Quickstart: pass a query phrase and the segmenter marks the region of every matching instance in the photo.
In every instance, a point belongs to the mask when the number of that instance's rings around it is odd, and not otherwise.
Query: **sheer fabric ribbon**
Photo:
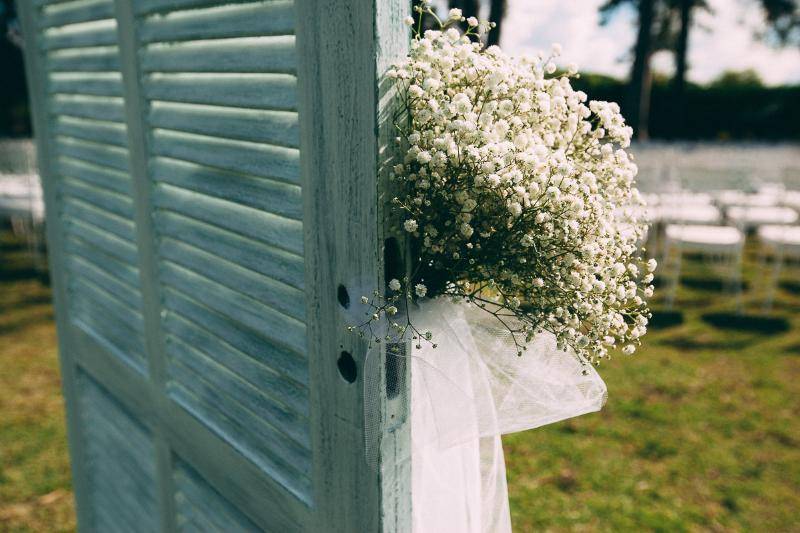
[[[557,349],[554,337],[549,334],[539,335],[530,343],[522,357],[518,356],[511,336],[493,316],[469,304],[438,298],[423,302],[411,311],[413,324],[422,331],[431,330],[437,349],[423,341],[421,349],[412,349],[411,344],[377,345],[368,352],[365,364],[365,418],[368,460],[375,465],[380,455],[383,468],[404,468],[411,462],[413,532],[418,533],[510,533],[511,528],[501,435],[538,427],[601,409],[607,396],[606,385],[591,365],[581,363],[574,353]],[[405,446],[384,450],[388,435],[403,426],[410,442]]]

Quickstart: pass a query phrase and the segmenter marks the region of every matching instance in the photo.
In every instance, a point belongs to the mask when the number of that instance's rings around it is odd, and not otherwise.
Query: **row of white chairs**
[[[746,233],[738,227],[730,226],[693,224],[689,225],[669,224],[664,227],[663,241],[660,256],[662,275],[667,282],[665,301],[667,308],[673,308],[680,279],[683,253],[696,253],[710,259],[720,267],[725,289],[734,296],[737,309],[741,310],[742,278],[742,261]],[[800,260],[800,225],[760,225],[755,232],[760,245],[759,270],[764,273],[765,289],[764,310],[771,309],[782,270],[786,260]]]
[[[788,259],[800,259],[800,226],[795,225],[800,218],[800,191],[785,191],[781,186],[763,186],[754,193],[730,190],[713,193],[675,190],[645,195],[647,206],[641,214],[653,227],[650,232],[651,255],[659,257],[662,275],[666,282],[666,304],[669,309],[674,305],[681,274],[683,253],[696,253],[705,256],[720,267],[726,289],[734,295],[737,308],[741,310],[742,258],[747,233],[755,233],[761,245],[759,265],[766,269],[770,257],[773,263],[764,278],[767,285],[764,305],[767,310],[771,307],[784,261]]]

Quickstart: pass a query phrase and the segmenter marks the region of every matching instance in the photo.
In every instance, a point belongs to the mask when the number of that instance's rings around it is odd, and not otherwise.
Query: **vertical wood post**
[[[297,0],[297,36],[305,244],[308,327],[314,460],[315,531],[409,531],[410,515],[397,509],[411,509],[402,501],[410,501],[410,478],[406,485],[394,479],[388,487],[380,474],[368,468],[365,455],[362,371],[367,345],[345,329],[350,322],[347,311],[336,296],[347,294],[353,305],[363,295],[383,287],[382,249],[384,236],[382,219],[379,165],[393,134],[387,119],[392,102],[383,75],[390,65],[407,54],[409,37],[402,19],[408,15],[410,4],[407,0],[358,0],[331,3]],[[336,361],[341,357],[351,357],[356,361],[357,378],[350,384],[340,374]]]
[[[155,388],[163,393],[166,386],[166,359],[165,336],[161,321],[161,302],[156,245],[157,237],[153,223],[152,186],[149,174],[149,146],[146,122],[148,105],[142,94],[136,18],[131,0],[115,0],[120,67],[122,75],[126,125],[135,211],[135,221],[146,351],[148,360],[149,378]],[[156,456],[157,488],[161,527],[164,532],[176,531],[175,494],[174,489],[172,452],[165,436],[162,419],[157,419],[152,430]]]

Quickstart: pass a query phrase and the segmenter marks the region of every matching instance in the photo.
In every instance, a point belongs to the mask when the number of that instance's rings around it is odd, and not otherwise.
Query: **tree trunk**
[[[648,128],[648,123],[651,83],[650,60],[652,54],[653,42],[652,30],[654,14],[654,0],[639,0],[639,25],[637,39],[635,47],[635,54],[629,87],[628,106],[629,123],[633,126],[637,140],[645,140],[649,139]]]
[[[676,68],[674,77],[672,81],[672,103],[676,125],[674,133],[675,137],[683,137],[685,133],[685,114],[684,109],[685,97],[686,75],[688,68],[687,56],[688,54],[688,43],[689,33],[692,22],[692,10],[694,6],[694,0],[680,0],[680,25],[678,37],[675,50],[675,60]]]
[[[489,32],[487,40],[487,46],[498,45],[500,41],[502,24],[506,13],[507,4],[507,0],[491,0],[489,18],[490,21],[496,23],[496,27]]]

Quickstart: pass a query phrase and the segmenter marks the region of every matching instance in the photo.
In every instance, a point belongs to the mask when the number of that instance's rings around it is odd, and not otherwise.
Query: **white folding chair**
[[[798,221],[798,213],[793,209],[788,207],[772,206],[732,206],[727,209],[726,216],[731,223],[744,231],[748,231],[764,225],[784,225],[793,224]]]
[[[766,294],[764,304],[764,310],[769,311],[772,307],[781,272],[785,259],[800,259],[800,226],[776,225],[765,225],[758,228],[757,233],[761,246],[759,264],[765,268],[770,255],[773,261],[767,280]]]
[[[681,273],[681,267],[683,252],[695,252],[714,259],[718,259],[725,269],[726,288],[735,294],[737,309],[741,308],[741,268],[744,234],[737,228],[726,226],[702,225],[686,225],[670,224],[665,227],[663,266],[668,284],[666,303],[668,309],[672,308],[674,304]]]

